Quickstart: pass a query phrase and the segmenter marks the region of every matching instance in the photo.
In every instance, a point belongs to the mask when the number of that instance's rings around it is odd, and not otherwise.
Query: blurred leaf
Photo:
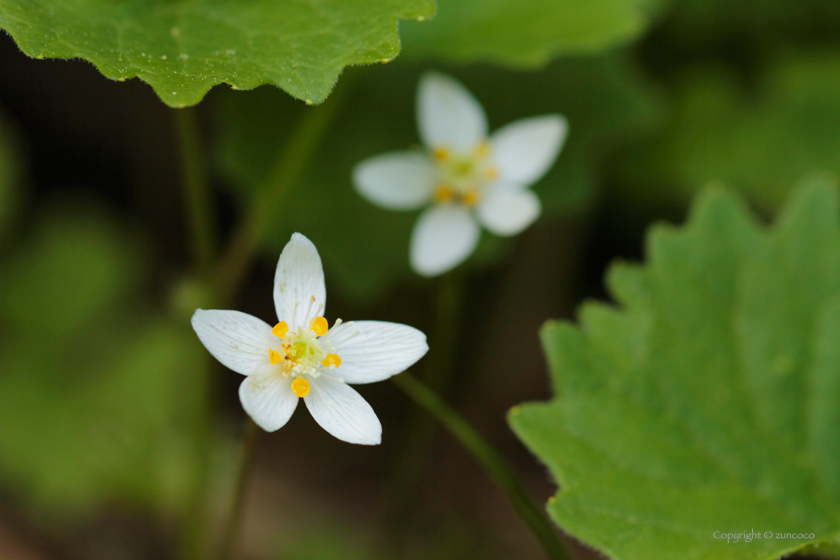
[[[154,316],[139,302],[134,278],[140,267],[140,254],[122,231],[100,214],[71,207],[45,213],[32,240],[22,246],[18,255],[0,269],[0,426],[0,471],[13,488],[25,488],[26,500],[48,509],[78,511],[120,498],[163,507],[178,507],[188,490],[194,449],[187,430],[201,394],[199,383],[203,354],[189,329]]]
[[[114,233],[115,226],[104,220],[101,214],[71,203],[74,213],[79,212],[81,216],[72,217],[53,208],[42,221],[29,245],[20,248],[2,268],[0,275],[0,315],[8,326],[17,331],[33,330],[51,336],[61,337],[75,333],[112,305],[117,298],[132,287],[131,281],[139,269],[136,251],[126,251],[124,236]]]
[[[388,212],[361,200],[351,185],[352,168],[363,159],[387,151],[408,149],[419,144],[415,121],[415,91],[419,75],[426,68],[397,64],[370,69],[368,74],[357,79],[338,118],[305,177],[286,200],[275,230],[264,249],[273,261],[294,231],[302,232],[315,242],[323,258],[329,281],[354,298],[376,298],[394,282],[415,278],[408,265],[409,236],[418,212]],[[657,106],[650,92],[619,56],[592,58],[567,58],[554,63],[542,73],[527,73],[475,66],[453,71],[485,106],[492,130],[516,119],[548,113],[564,113],[571,122],[568,143],[550,172],[534,187],[543,202],[545,216],[556,216],[577,211],[587,200],[592,183],[597,182],[602,163],[599,158],[620,141],[649,125]],[[285,142],[285,135],[301,112],[276,92],[263,88],[245,96],[226,93],[218,97],[223,121],[219,162],[242,199],[263,180]],[[508,244],[484,231],[479,255],[469,261],[471,267],[495,259]],[[301,108],[307,112],[322,108]]]
[[[529,404],[512,410],[509,421],[520,438],[549,466],[562,489],[548,504],[549,513],[567,532],[618,560],[733,559],[772,560],[810,543],[836,540],[840,530],[840,407],[840,234],[838,188],[825,180],[814,180],[791,200],[771,230],[760,227],[737,197],[714,188],[699,198],[687,227],[656,227],[648,237],[648,262],[645,266],[614,265],[609,274],[610,290],[622,307],[586,303],[580,311],[580,328],[561,322],[549,322],[541,332],[556,395],[551,403]],[[716,531],[728,533],[773,531],[774,537],[731,543],[713,537]],[[814,533],[814,539],[776,539],[774,533]]]
[[[797,178],[816,169],[840,171],[840,52],[786,57],[771,64],[756,91],[749,96],[730,74],[720,71],[693,71],[677,89],[673,116],[666,130],[653,141],[630,153],[623,165],[627,186],[635,193],[648,193],[654,196],[676,189],[680,196],[686,196],[711,180],[721,180],[744,190],[750,198],[766,206],[777,207]]]
[[[223,0],[178,1],[134,0],[119,2],[101,0],[0,0],[0,27],[8,31],[26,54],[38,58],[82,58],[91,62],[108,78],[122,80],[137,77],[150,84],[165,103],[175,108],[198,103],[212,86],[225,82],[238,89],[250,89],[265,83],[276,85],[295,97],[318,104],[326,98],[344,66],[390,60],[400,52],[396,20],[430,16],[434,11],[433,0],[301,0],[293,3],[270,0],[227,1]]]
[[[19,173],[16,150],[16,136],[11,126],[6,118],[0,115],[0,241],[2,241],[16,206],[16,192],[18,187]]]
[[[585,2],[574,0],[440,0],[437,15],[428,23],[405,22],[400,28],[406,55],[411,57],[434,56],[461,62],[489,61],[515,67],[531,67],[545,65],[554,57],[561,54],[601,51],[636,38],[644,31],[658,2],[645,0],[592,0]]]

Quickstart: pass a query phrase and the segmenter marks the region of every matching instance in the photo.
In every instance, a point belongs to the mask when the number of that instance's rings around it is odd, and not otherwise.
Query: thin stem
[[[340,98],[349,86],[344,82],[321,106],[306,108],[290,138],[286,142],[267,177],[259,188],[243,218],[233,233],[221,262],[219,273],[221,278],[222,296],[226,301],[234,294],[247,271],[259,246],[282,208],[285,199],[306,170],[340,103]]]
[[[217,299],[216,287],[211,276],[212,265],[215,254],[216,225],[212,196],[207,178],[196,108],[174,109],[173,118],[176,137],[180,149],[185,220],[185,226],[194,274],[207,285],[213,299]],[[209,360],[204,359],[201,368],[192,388],[196,397],[190,430],[195,453],[195,471],[188,494],[186,506],[186,520],[181,537],[179,557],[185,560],[195,560],[206,557],[209,517],[208,495],[209,467],[212,445],[212,428],[209,411],[212,387]]]
[[[484,469],[487,474],[505,493],[516,511],[531,529],[550,557],[555,560],[571,560],[570,556],[559,539],[555,529],[542,512],[534,503],[510,467],[480,435],[460,416],[419,380],[407,373],[392,378],[399,388],[440,422],[452,436],[456,438]]]
[[[224,530],[219,559],[226,560],[232,559],[242,523],[246,492],[251,472],[251,467],[255,443],[258,438],[261,429],[248,417],[246,430],[243,441],[238,469],[237,480],[231,502],[228,516]]]
[[[206,279],[210,271],[215,250],[215,237],[216,227],[211,195],[204,166],[196,108],[175,109],[175,119],[181,153],[184,192],[188,234],[192,261],[199,275]]]

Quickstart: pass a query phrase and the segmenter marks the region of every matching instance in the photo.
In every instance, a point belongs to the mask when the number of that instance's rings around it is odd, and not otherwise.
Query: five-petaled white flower
[[[280,255],[274,282],[274,302],[279,322],[273,327],[253,316],[237,311],[207,310],[197,309],[192,318],[192,326],[208,351],[225,366],[248,377],[240,384],[239,395],[244,409],[258,425],[267,431],[275,431],[287,423],[301,398],[318,424],[338,439],[352,443],[374,445],[381,442],[381,425],[370,405],[347,383],[360,384],[381,381],[403,371],[422,357],[428,350],[425,334],[403,324],[375,321],[342,322],[339,318],[330,329],[324,314],[326,294],[322,264],[316,248],[305,236],[295,233]]]
[[[426,276],[435,276],[453,268],[468,258],[478,243],[480,232],[479,223],[497,235],[510,236],[520,232],[538,218],[541,208],[539,198],[527,188],[544,175],[556,159],[567,132],[567,122],[561,115],[548,115],[519,120],[500,129],[488,138],[486,116],[480,104],[459,82],[438,73],[428,73],[420,80],[417,103],[418,127],[426,152],[391,152],[368,159],[357,165],[353,174],[354,183],[359,193],[371,202],[388,209],[407,210],[419,208],[431,201],[433,205],[422,213],[414,228],[410,245],[410,261],[415,271]]]

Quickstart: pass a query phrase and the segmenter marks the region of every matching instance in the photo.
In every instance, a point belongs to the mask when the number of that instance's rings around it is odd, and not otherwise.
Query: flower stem
[[[230,504],[229,512],[224,529],[220,551],[219,560],[229,560],[233,558],[242,522],[245,500],[245,496],[252,469],[251,465],[256,441],[259,435],[260,429],[249,417],[242,445],[236,483]]]
[[[392,378],[399,388],[440,422],[448,432],[462,444],[464,448],[472,454],[488,475],[505,493],[516,511],[529,527],[543,546],[549,557],[555,560],[570,560],[570,556],[560,540],[555,529],[541,510],[534,503],[510,467],[480,435],[460,416],[419,380],[406,372]]]
[[[216,248],[216,233],[215,210],[206,171],[197,112],[197,108],[174,109],[173,117],[176,140],[180,150],[185,219],[185,227],[194,275],[208,288],[211,298],[217,299],[216,286],[211,275]],[[185,515],[180,544],[179,557],[185,560],[196,560],[206,557],[208,530],[210,518],[208,493],[209,473],[213,440],[209,409],[211,397],[210,361],[204,358],[193,386],[195,401],[189,429],[194,452],[195,467],[185,506]]]
[[[297,183],[308,166],[322,138],[328,129],[340,103],[340,99],[348,88],[347,78],[321,106],[306,108],[291,136],[284,145],[273,166],[250,203],[245,215],[232,234],[219,269],[223,297],[226,302],[234,294],[247,271],[259,246],[282,208],[284,200]]]
[[[216,228],[213,205],[203,159],[197,115],[197,109],[192,107],[174,110],[174,115],[181,153],[183,180],[186,212],[187,230],[192,258],[196,271],[203,279],[207,280],[210,272],[215,250],[215,238]]]

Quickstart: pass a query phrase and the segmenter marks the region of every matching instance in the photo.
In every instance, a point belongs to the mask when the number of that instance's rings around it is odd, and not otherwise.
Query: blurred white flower
[[[383,380],[403,371],[422,357],[428,350],[425,334],[411,327],[395,323],[372,321],[342,322],[339,318],[330,329],[324,315],[326,294],[322,264],[316,248],[305,236],[295,232],[279,258],[274,283],[274,302],[279,323],[272,327],[256,317],[237,311],[196,310],[192,318],[192,326],[208,351],[225,366],[247,377],[240,385],[239,396],[244,409],[258,425],[267,431],[275,431],[285,425],[302,398],[316,422],[338,439],[352,443],[374,445],[381,442],[381,425],[370,405],[347,383],[364,384]]]
[[[432,203],[421,215],[413,230],[410,246],[410,261],[415,271],[426,276],[434,276],[450,270],[468,258],[478,243],[481,225],[497,235],[510,236],[519,233],[536,220],[541,210],[540,200],[528,187],[542,177],[554,162],[566,137],[568,123],[561,115],[547,115],[520,120],[503,127],[488,137],[486,117],[480,104],[460,83],[439,73],[428,73],[421,78],[418,91],[417,108],[419,132],[426,149],[422,152],[392,152],[373,157],[358,164],[354,170],[353,181],[359,193],[372,203],[392,210],[411,210]]]

